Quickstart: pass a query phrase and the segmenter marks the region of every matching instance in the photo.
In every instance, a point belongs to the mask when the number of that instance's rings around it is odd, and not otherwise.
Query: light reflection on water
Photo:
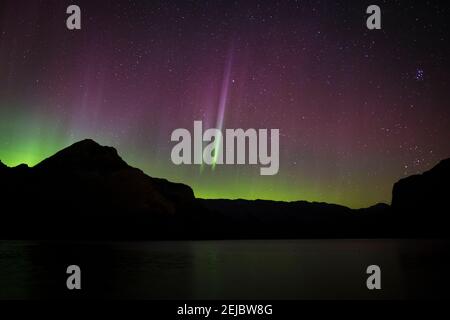
[[[439,297],[442,293],[435,286],[444,286],[436,276],[436,272],[448,270],[448,245],[445,241],[407,240],[286,240],[246,241],[189,241],[167,242],[109,242],[99,243],[0,241],[0,299],[54,298],[191,299],[393,299],[414,298],[432,294]],[[68,292],[65,287],[67,265],[78,264],[82,271],[82,292]],[[377,292],[366,290],[366,268],[373,263],[382,268],[382,290]]]

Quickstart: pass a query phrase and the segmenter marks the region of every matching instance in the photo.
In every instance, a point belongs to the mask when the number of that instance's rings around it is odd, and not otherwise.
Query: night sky
[[[151,175],[190,185],[198,197],[321,201],[362,208],[380,202],[390,203],[392,186],[400,178],[429,169],[443,159],[450,157],[449,13],[444,1],[122,1],[0,0],[0,160],[10,166],[26,163],[33,165],[71,143],[89,137],[102,144],[116,147],[124,160]],[[220,101],[226,99],[223,128],[280,128],[280,170],[277,176],[260,176],[259,166],[219,166],[215,169],[173,165],[170,158],[174,143],[170,141],[172,131],[178,128],[192,129],[194,120],[203,120],[205,127],[215,127],[219,116]],[[382,31],[369,31],[366,27],[366,7],[376,3],[382,8]],[[66,7],[71,4],[80,5],[82,12],[82,31],[69,31],[66,27]]]

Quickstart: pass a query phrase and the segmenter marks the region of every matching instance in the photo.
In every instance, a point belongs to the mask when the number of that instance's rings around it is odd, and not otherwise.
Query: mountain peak
[[[93,146],[100,147],[101,147],[101,145],[95,141],[91,139],[85,139],[77,142],[68,147],[68,148],[72,147],[81,146],[90,146],[95,147]]]
[[[77,171],[81,170],[86,171],[98,171],[102,172],[107,171],[115,171],[129,167],[118,154],[117,150],[111,147],[103,146],[91,139],[87,139],[75,143],[72,145],[60,151],[54,155],[38,164],[36,167],[37,169],[58,170],[68,170]]]

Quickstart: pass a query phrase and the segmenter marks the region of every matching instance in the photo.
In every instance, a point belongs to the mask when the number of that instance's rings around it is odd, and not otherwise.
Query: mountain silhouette
[[[111,147],[102,146],[90,139],[86,139],[75,144],[58,152],[54,155],[36,165],[35,169],[58,171],[78,171],[106,173],[127,169],[129,169],[129,167],[125,161],[119,156],[117,150]]]
[[[441,211],[450,212],[450,204],[448,200],[450,197],[450,158],[442,161],[432,169],[420,175],[415,175],[402,179],[395,184],[393,190],[392,207],[399,210],[433,209],[433,213],[441,214]]]
[[[25,165],[0,170],[0,192],[3,198],[2,205],[1,230],[5,232],[12,230],[29,230],[23,235],[37,235],[66,234],[57,230],[70,230],[69,238],[100,236],[106,233],[112,236],[124,234],[133,234],[133,230],[144,235],[144,230],[138,230],[145,225],[149,230],[163,224],[170,224],[174,217],[187,210],[193,205],[195,199],[192,189],[186,185],[173,183],[163,179],[151,178],[138,169],[132,167],[122,160],[114,148],[101,146],[92,140],[85,140],[74,144],[31,168]]]
[[[163,179],[151,178],[138,169],[129,166],[118,154],[114,148],[101,146],[92,140],[83,140],[57,153],[53,156],[41,162],[33,168],[40,176],[50,176],[58,182],[63,184],[67,180],[77,188],[74,192],[88,197],[92,195],[96,196],[96,201],[103,200],[102,209],[105,205],[111,209],[117,209],[134,212],[139,211],[148,211],[166,214],[174,214],[181,207],[185,206],[194,200],[194,194],[192,189],[186,185],[173,183]]]
[[[0,191],[1,197],[0,234],[3,238],[52,239],[121,239],[125,240],[144,239],[214,239],[259,238],[399,237],[410,236],[438,236],[448,224],[446,216],[440,208],[446,205],[449,189],[450,160],[445,160],[428,172],[401,180],[394,185],[392,206],[381,204],[365,209],[353,210],[343,206],[323,203],[232,200],[214,200],[196,199],[190,186],[152,177],[126,163],[114,148],[102,146],[92,140],[83,140],[59,152],[31,168],[25,165],[9,168],[0,162]]]
[[[429,171],[402,179],[396,183],[393,188],[392,199],[392,208],[397,215],[400,221],[408,221],[416,229],[420,228],[423,234],[432,236],[436,234],[447,234],[450,227],[450,158],[442,161]]]

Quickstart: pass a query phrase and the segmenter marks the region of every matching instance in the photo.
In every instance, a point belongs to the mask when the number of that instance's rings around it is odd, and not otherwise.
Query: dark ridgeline
[[[450,224],[450,158],[442,161],[430,170],[420,175],[414,175],[401,180],[395,183],[393,190],[392,204],[391,204],[393,212],[397,215],[397,219],[407,227],[411,225],[414,231],[419,229],[422,234],[427,236],[444,235],[449,234]]]
[[[194,205],[194,195],[192,189],[187,186],[149,177],[140,170],[129,166],[120,157],[114,148],[104,147],[91,140],[83,140],[61,151],[32,168],[21,166],[2,171],[0,191],[2,195],[1,234],[16,238],[41,239],[67,238],[74,239],[103,239],[152,237],[166,229],[174,231],[182,226],[180,216]]]
[[[441,214],[446,213],[450,214],[448,210],[450,207],[448,201],[446,201],[450,195],[450,158],[442,161],[432,169],[420,175],[416,175],[410,176],[401,180],[395,184],[393,190],[392,207],[399,210],[408,210],[421,209],[423,210],[434,209],[430,214]]]
[[[0,161],[0,175],[8,169],[9,168]],[[1,180],[0,182],[1,184]]]
[[[276,238],[342,238],[365,237],[444,237],[449,220],[447,199],[449,195],[450,160],[446,160],[427,173],[399,181],[394,187],[392,207],[382,203],[366,209],[353,210],[343,206],[323,203],[228,200],[204,200],[195,198],[192,189],[188,186],[150,177],[125,163],[114,148],[104,147],[91,140],[83,140],[61,151],[32,168],[23,165],[10,169],[0,162],[0,193],[2,197],[0,219],[0,236],[4,239],[26,239],[49,240],[61,239],[88,240],[187,239]]]

